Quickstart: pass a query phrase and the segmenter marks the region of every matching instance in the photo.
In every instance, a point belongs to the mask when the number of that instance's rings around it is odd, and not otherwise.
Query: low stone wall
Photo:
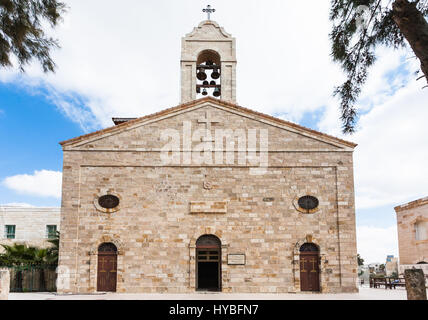
[[[420,269],[423,271],[426,281],[426,285],[428,289],[428,264],[414,264],[412,265],[400,265],[399,268],[399,274],[400,276],[404,276],[405,269],[406,270]]]
[[[428,264],[418,264],[404,265],[404,264],[399,266],[399,272],[400,274],[404,274],[404,270],[409,269],[420,269],[424,271],[425,276],[428,276]]]
[[[10,275],[9,270],[5,269],[0,269],[0,300],[8,300],[9,291],[10,287]]]

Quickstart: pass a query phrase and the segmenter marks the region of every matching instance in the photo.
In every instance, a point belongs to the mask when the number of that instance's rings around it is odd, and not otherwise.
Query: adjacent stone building
[[[427,197],[401,205],[394,208],[397,216],[399,249],[399,255],[400,265],[428,264],[428,197]]]
[[[398,258],[393,256],[394,255],[388,255],[386,259],[385,268],[385,272],[386,276],[398,275]]]
[[[2,233],[0,235],[0,244],[4,244],[11,245],[15,243],[25,243],[32,246],[43,247],[51,246],[47,240],[55,236],[60,227],[60,208],[56,207],[49,207],[45,208],[39,207],[9,206],[0,206],[0,229]],[[2,251],[1,246],[0,251]]]
[[[61,283],[58,287],[60,292],[86,293],[99,291],[188,293],[197,290],[219,290],[225,292],[357,292],[357,272],[353,166],[354,144],[301,126],[238,106],[235,101],[236,94],[235,71],[236,65],[235,40],[212,20],[202,22],[192,33],[183,38],[182,67],[182,104],[154,114],[134,119],[115,119],[116,126],[62,142],[63,154],[63,171],[60,254]]]

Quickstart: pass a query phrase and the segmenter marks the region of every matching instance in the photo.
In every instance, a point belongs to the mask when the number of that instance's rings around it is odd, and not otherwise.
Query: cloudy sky
[[[381,48],[377,51],[378,63],[373,68],[359,102],[360,118],[357,132],[351,136],[341,136],[337,99],[332,98],[333,88],[345,79],[339,67],[331,62],[328,35],[331,26],[328,19],[329,1],[308,1],[290,2],[281,0],[257,1],[228,1],[214,0],[209,3],[218,10],[212,17],[237,39],[237,98],[240,105],[285,119],[358,143],[354,156],[355,174],[358,251],[367,262],[384,261],[387,254],[398,254],[394,206],[425,196],[428,189],[428,150],[426,141],[428,134],[428,90],[422,90],[424,83],[415,76],[419,64],[410,51]],[[201,11],[208,3],[204,1],[190,0],[173,1],[169,0],[146,1],[126,0],[120,2],[107,0],[68,0],[69,10],[62,24],[53,33],[63,47],[52,54],[58,66],[56,74],[44,75],[37,64],[28,66],[26,75],[11,69],[0,69],[0,204],[18,203],[36,206],[60,206],[62,155],[58,142],[98,129],[110,126],[112,116],[135,117],[152,113],[179,104],[179,66],[181,38],[206,17]]]

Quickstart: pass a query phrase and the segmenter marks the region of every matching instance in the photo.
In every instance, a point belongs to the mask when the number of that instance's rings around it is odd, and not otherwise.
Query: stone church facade
[[[182,105],[137,119],[115,119],[116,126],[63,142],[63,170],[60,255],[59,263],[66,276],[57,288],[59,292],[87,293],[100,291],[189,293],[199,290],[248,293],[323,292],[357,292],[357,269],[353,169],[353,152],[355,144],[236,105],[236,72],[235,40],[213,21],[206,20],[183,39],[182,65]],[[203,83],[210,75],[213,82]]]
[[[428,265],[428,196],[402,205],[394,207],[397,217],[397,225],[399,248],[400,265],[414,265],[419,264],[424,265]]]

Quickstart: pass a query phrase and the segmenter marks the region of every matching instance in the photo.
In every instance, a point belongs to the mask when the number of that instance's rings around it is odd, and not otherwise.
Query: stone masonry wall
[[[10,274],[8,269],[0,269],[0,300],[8,300],[8,298],[10,287]]]
[[[428,262],[428,240],[423,240],[417,241],[415,236],[415,222],[420,221],[428,222],[428,197],[405,205],[396,207],[395,209],[397,216],[399,251],[400,265],[407,264],[415,264],[422,261]]]
[[[52,245],[47,242],[46,227],[48,225],[57,225],[57,230],[60,231],[60,208],[52,208],[12,207],[2,206],[0,209],[0,244],[12,245],[15,243],[25,243],[29,245],[40,247],[46,247]],[[15,239],[6,239],[5,234],[5,225],[16,225],[16,230]],[[4,249],[0,247],[0,252]]]
[[[117,292],[193,292],[195,288],[195,241],[203,234],[216,234],[222,242],[222,292],[300,292],[299,248],[306,240],[320,246],[321,262],[321,292],[356,292],[357,272],[352,151],[297,132],[265,124],[256,119],[227,112],[207,105],[197,109],[100,139],[94,139],[64,147],[63,188],[62,202],[60,264],[70,271],[71,288],[59,288],[59,292],[95,292],[97,277],[97,247],[104,242],[113,242],[119,248]],[[196,128],[197,122],[208,110],[221,121],[216,127],[235,129],[264,128],[269,130],[269,167],[264,175],[249,175],[249,165],[177,165],[163,166],[160,160],[160,130],[167,128],[181,128],[183,120],[190,120]],[[118,195],[121,200],[119,211],[109,214],[97,211],[94,202],[107,191]],[[320,202],[319,210],[312,214],[303,214],[295,208],[295,199],[308,194],[316,196]],[[245,253],[247,263],[243,266],[227,265],[227,254]]]

